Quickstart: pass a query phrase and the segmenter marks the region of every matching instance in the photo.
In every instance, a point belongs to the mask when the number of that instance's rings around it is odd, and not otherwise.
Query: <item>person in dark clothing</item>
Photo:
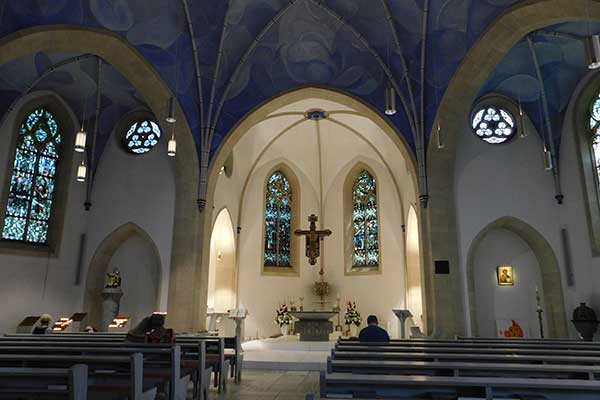
[[[51,334],[52,332],[52,328],[50,325],[52,318],[49,314],[43,314],[40,318],[39,322],[40,324],[34,328],[32,334]]]
[[[359,337],[359,342],[389,342],[390,338],[386,330],[378,326],[378,318],[374,315],[370,315],[367,319],[368,326],[361,330]]]

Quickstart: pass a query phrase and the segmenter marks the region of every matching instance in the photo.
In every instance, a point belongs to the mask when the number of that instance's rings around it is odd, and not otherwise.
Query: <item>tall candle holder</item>
[[[536,312],[538,315],[538,319],[540,336],[543,340],[544,337],[543,320],[542,313],[543,315],[543,310],[541,304],[541,298],[538,289],[536,285]]]

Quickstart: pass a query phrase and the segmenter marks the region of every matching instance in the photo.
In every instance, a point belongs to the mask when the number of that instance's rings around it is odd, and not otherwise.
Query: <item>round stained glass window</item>
[[[509,112],[501,108],[490,106],[478,109],[474,114],[471,123],[474,132],[479,138],[488,143],[495,144],[505,143],[513,137],[516,131],[515,120]]]
[[[160,128],[157,123],[147,120],[142,120],[132,124],[126,134],[125,141],[126,146],[129,151],[136,154],[145,154],[157,145],[162,133]]]

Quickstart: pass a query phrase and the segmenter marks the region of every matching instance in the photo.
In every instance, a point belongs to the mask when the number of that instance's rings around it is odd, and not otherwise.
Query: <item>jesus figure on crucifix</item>
[[[318,221],[318,217],[312,213],[308,218],[309,224],[309,230],[295,230],[294,234],[300,236],[306,236],[306,256],[309,260],[309,265],[315,265],[320,255],[320,242],[323,238],[331,235],[333,231],[326,229],[328,230],[316,230],[316,222]]]

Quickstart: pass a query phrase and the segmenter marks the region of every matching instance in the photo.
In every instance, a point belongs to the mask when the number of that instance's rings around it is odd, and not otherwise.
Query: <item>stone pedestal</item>
[[[113,319],[118,316],[119,312],[120,304],[120,300],[123,295],[123,292],[121,288],[105,288],[102,293],[102,321],[99,331],[108,331],[109,326]]]
[[[407,319],[412,317],[412,313],[408,310],[400,309],[393,309],[394,314],[397,316],[400,321],[401,335],[401,339],[406,339],[406,327],[405,327]]]
[[[329,334],[333,332],[333,323],[329,320],[339,313],[336,312],[291,312],[290,314],[300,321],[295,322],[295,331],[300,334],[300,341],[329,341]]]

